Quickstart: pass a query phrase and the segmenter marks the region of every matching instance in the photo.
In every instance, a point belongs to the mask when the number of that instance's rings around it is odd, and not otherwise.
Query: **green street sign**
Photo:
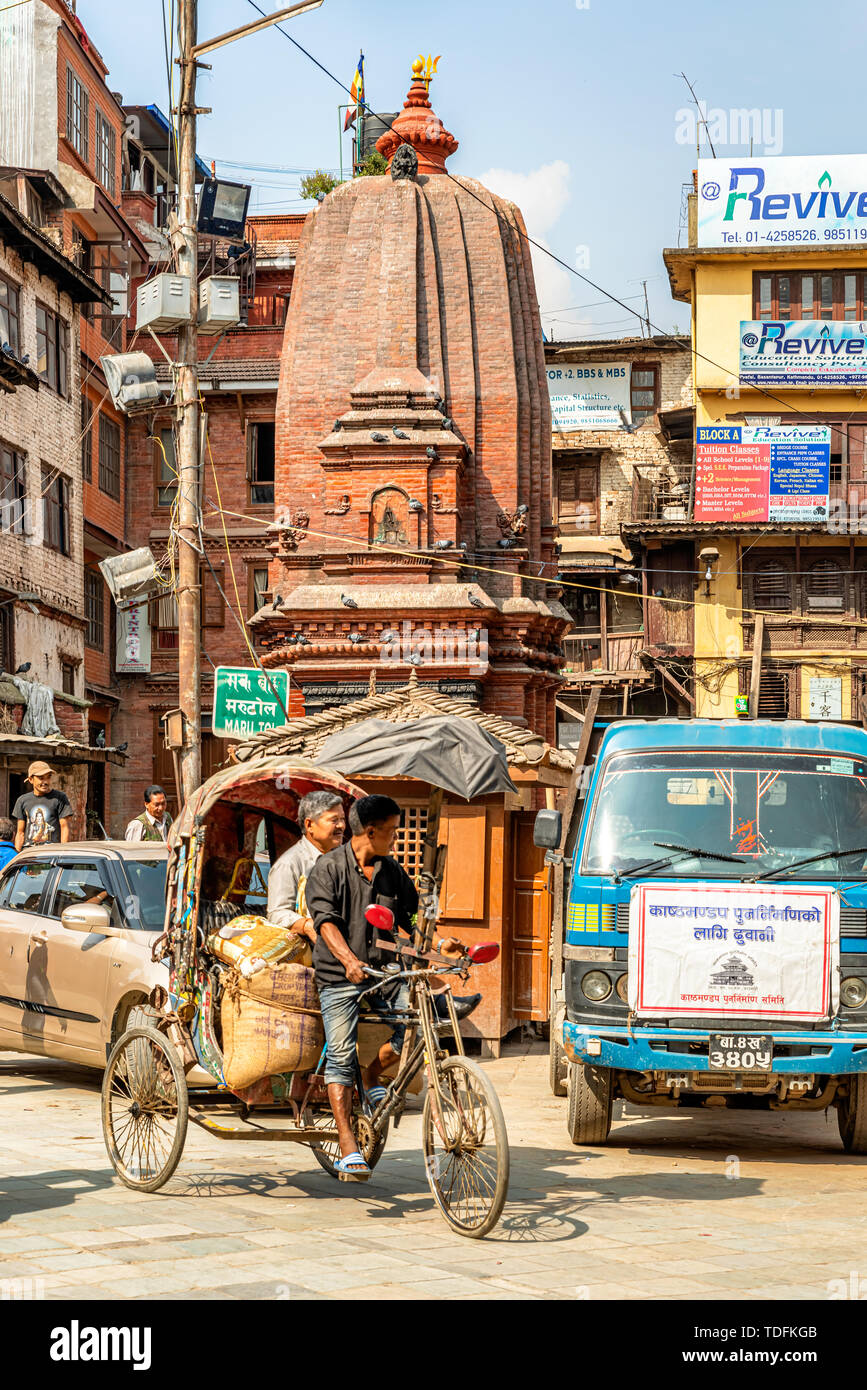
[[[246,738],[268,729],[284,726],[287,722],[286,711],[288,704],[288,672],[279,670],[265,672],[257,669],[220,666],[215,670],[212,731],[216,736],[227,738]]]

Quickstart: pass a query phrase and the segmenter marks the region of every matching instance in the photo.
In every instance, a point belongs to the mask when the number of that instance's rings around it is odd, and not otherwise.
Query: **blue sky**
[[[461,144],[449,163],[450,172],[477,177],[520,204],[530,233],[608,292],[642,309],[641,279],[647,279],[652,321],[662,331],[687,325],[686,308],[671,301],[660,249],[678,244],[682,184],[690,179],[696,152],[683,70],[706,105],[718,156],[750,153],[735,111],[765,112],[754,154],[857,153],[863,146],[863,6],[855,0],[833,0],[830,33],[813,0],[728,0],[724,6],[675,0],[538,0],[532,5],[510,0],[441,0],[433,7],[376,0],[326,0],[321,9],[288,23],[297,40],[348,85],[361,46],[365,54],[368,101],[378,110],[398,110],[409,86],[411,62],[421,50],[442,56],[431,94],[436,111]],[[232,170],[224,161],[305,169],[338,166],[338,88],[275,29],[238,42],[210,56],[214,69],[200,78],[200,102],[215,109],[200,121],[199,152],[225,173],[254,181],[253,209],[302,211],[297,173]],[[78,14],[110,68],[109,84],[129,102],[168,104],[160,0],[78,0]],[[537,287],[548,335],[618,337],[636,330],[638,321],[581,280],[537,253]],[[200,0],[200,38],[228,30],[257,16],[247,0]],[[815,45],[823,41],[833,59],[831,78],[819,76]],[[281,8],[284,0],[258,0],[264,10]]]

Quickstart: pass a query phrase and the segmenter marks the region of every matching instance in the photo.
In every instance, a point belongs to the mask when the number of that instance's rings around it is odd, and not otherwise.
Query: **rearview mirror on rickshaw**
[[[554,850],[558,848],[561,840],[562,830],[562,819],[560,811],[545,808],[538,811],[534,822],[533,839],[535,846],[548,850]]]
[[[480,942],[470,947],[468,951],[469,959],[475,964],[481,964],[488,963],[496,959],[500,951],[500,945],[496,942]]]
[[[381,931],[392,933],[394,929],[394,914],[390,909],[380,904],[372,904],[365,910],[365,918],[370,925]]]

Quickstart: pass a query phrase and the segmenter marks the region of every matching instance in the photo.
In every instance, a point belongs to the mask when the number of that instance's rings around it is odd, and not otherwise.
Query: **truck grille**
[[[840,914],[840,930],[841,936],[867,938],[867,911],[862,908],[855,908],[841,905]]]
[[[620,902],[616,904],[615,920],[615,927],[617,931],[628,932],[629,924],[629,901],[625,902]],[[867,913],[864,913],[865,922],[867,924]],[[867,935],[867,930],[865,930],[865,935]]]

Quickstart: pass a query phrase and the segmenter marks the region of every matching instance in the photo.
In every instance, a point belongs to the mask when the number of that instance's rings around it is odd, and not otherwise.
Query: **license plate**
[[[709,1041],[709,1069],[731,1071],[770,1071],[773,1055],[773,1035],[711,1034]]]

